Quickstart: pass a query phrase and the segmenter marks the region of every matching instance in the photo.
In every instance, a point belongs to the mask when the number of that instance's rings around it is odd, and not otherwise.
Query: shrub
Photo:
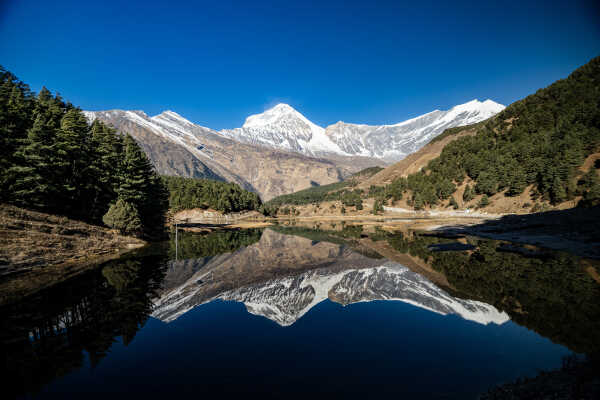
[[[449,206],[452,206],[455,210],[459,208],[459,206],[454,197],[452,196],[450,199]]]
[[[463,201],[467,202],[471,201],[474,197],[474,194],[472,189],[471,186],[467,185],[463,194]]]
[[[537,203],[532,207],[531,212],[535,213],[540,212],[544,212],[548,211],[552,209],[548,204],[544,203]]]
[[[383,201],[380,199],[375,199],[373,206],[373,208],[372,213],[376,215],[384,211],[383,206]]]
[[[114,229],[118,229],[121,233],[132,234],[141,234],[142,226],[138,211],[134,205],[119,198],[116,203],[111,205],[107,213],[102,218],[103,222],[108,226]]]
[[[487,195],[484,194],[480,200],[477,207],[482,208],[490,204],[489,200]]]

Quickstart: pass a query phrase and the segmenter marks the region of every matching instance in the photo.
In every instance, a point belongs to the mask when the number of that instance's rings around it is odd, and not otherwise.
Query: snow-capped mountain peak
[[[281,103],[261,113],[248,116],[242,128],[258,128],[270,125],[277,124],[281,119],[290,118],[297,118],[308,124],[313,124],[296,110],[288,104]]]
[[[234,140],[297,152],[312,156],[326,154],[346,154],[325,135],[325,129],[315,124],[288,104],[281,103],[261,113],[249,116],[241,128],[220,131],[222,134]]]

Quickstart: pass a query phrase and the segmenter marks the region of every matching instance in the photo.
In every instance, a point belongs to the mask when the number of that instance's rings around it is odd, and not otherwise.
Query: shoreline
[[[2,242],[0,249],[0,306],[14,299],[31,294],[81,273],[97,265],[122,256],[127,253],[148,245],[146,241],[133,237],[121,235],[116,231],[59,216],[24,209],[7,205],[0,205],[0,238]]]

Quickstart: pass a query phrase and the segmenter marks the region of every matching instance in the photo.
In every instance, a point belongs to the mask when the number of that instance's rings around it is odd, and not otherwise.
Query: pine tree
[[[376,215],[384,211],[383,204],[383,200],[379,199],[375,199],[374,201],[372,213]]]
[[[490,204],[488,196],[485,193],[480,200],[478,204],[478,208],[482,208],[485,207]]]
[[[147,158],[131,136],[126,135],[123,140],[123,154],[122,169],[120,173],[120,179],[119,186],[117,193],[120,198],[137,206],[143,204],[145,198],[145,194],[148,187],[148,178],[152,173],[152,166]]]
[[[79,109],[72,108],[66,112],[62,119],[60,128],[57,132],[54,148],[55,152],[54,173],[60,185],[61,208],[59,212],[72,215],[81,218],[86,215],[92,198],[94,176],[88,176],[88,171],[93,164],[88,142],[89,138],[89,127],[84,116]]]
[[[164,228],[164,215],[168,205],[168,198],[164,184],[139,146],[128,136],[123,139],[112,129],[97,121],[90,127],[80,110],[44,88],[34,97],[28,87],[0,66],[0,200],[24,207],[98,223],[109,208],[120,197],[121,205],[128,203],[135,209],[144,235],[153,235]]]
[[[472,189],[470,185],[467,185],[463,193],[463,200],[464,202],[468,202],[472,200],[474,198],[474,194]]]
[[[46,115],[38,114],[32,127],[29,131],[24,145],[14,153],[18,160],[16,165],[12,167],[10,173],[15,177],[10,189],[15,203],[21,206],[50,211],[54,211],[59,193],[59,189],[56,185],[56,180],[52,175],[54,168],[54,152],[55,132],[52,127],[48,125]]]
[[[459,208],[459,206],[454,197],[455,196],[452,196],[450,197],[449,206],[452,206],[455,210]]]
[[[553,181],[550,191],[551,197],[552,202],[556,204],[566,200],[567,199],[567,195],[565,187],[563,183],[557,175]]]
[[[413,206],[415,210],[419,210],[423,209],[424,205],[424,202],[422,196],[418,192],[414,194],[413,195]]]
[[[99,222],[103,214],[107,211],[109,204],[117,198],[117,192],[119,188],[119,174],[114,172],[121,170],[123,147],[123,142],[121,136],[116,134],[116,130],[95,119],[90,128],[91,134],[91,147],[93,162],[90,166],[87,174],[90,175],[91,189],[93,194],[90,205],[90,214],[93,221]]]
[[[111,228],[118,229],[121,233],[132,234],[139,234],[142,230],[142,225],[137,208],[132,204],[121,199],[118,199],[116,203],[112,205],[102,219],[105,224]]]
[[[506,195],[511,196],[516,196],[522,193],[525,189],[527,185],[527,179],[525,171],[521,168],[516,168],[511,171],[510,181],[510,185]]]
[[[120,174],[120,183],[117,193],[119,197],[125,201],[135,205],[139,212],[145,236],[146,235],[155,236],[158,231],[162,231],[164,227],[164,214],[168,206],[168,195],[164,186],[146,155],[137,144],[128,134],[123,140],[124,149],[123,154],[122,170]]]
[[[14,181],[14,176],[10,170],[17,165],[18,159],[15,153],[23,144],[27,136],[27,130],[30,129],[33,122],[31,114],[33,103],[33,97],[27,85],[21,82],[12,74],[0,66],[0,202],[10,201],[11,195],[10,187]]]

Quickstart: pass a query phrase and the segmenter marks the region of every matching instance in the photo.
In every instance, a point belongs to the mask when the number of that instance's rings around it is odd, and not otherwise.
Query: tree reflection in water
[[[152,298],[162,279],[165,257],[151,256],[138,259],[129,259],[109,262],[100,269],[90,271],[78,277],[41,292],[24,302],[0,309],[2,348],[4,362],[2,375],[6,383],[9,397],[27,393],[35,393],[52,380],[84,366],[86,354],[92,367],[98,364],[106,355],[117,337],[121,337],[124,344],[129,345],[152,311]]]

